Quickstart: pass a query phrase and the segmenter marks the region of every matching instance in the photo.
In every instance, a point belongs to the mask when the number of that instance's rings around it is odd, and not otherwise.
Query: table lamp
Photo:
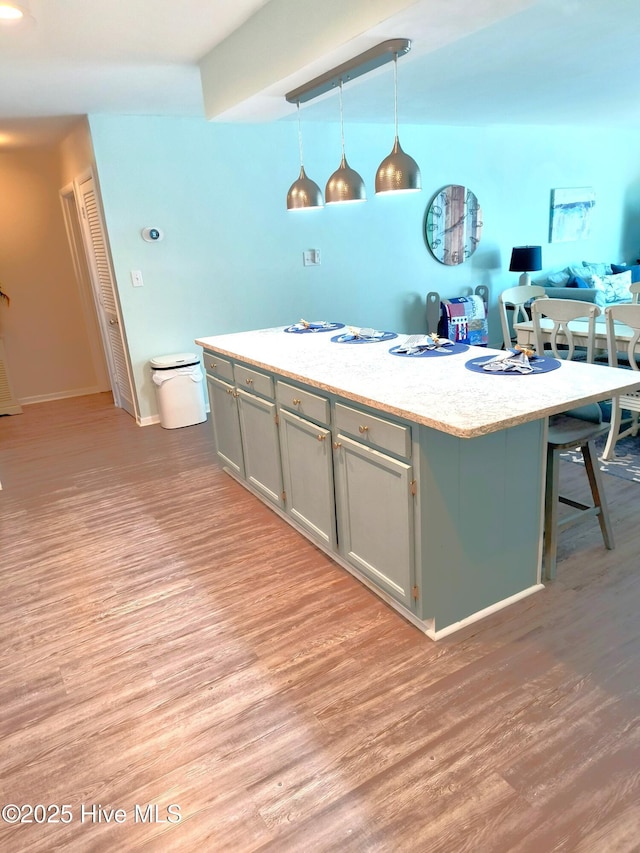
[[[519,279],[519,285],[523,286],[527,286],[531,284],[530,271],[537,271],[542,269],[541,254],[541,246],[519,246],[512,249],[509,271],[517,271],[522,273]]]

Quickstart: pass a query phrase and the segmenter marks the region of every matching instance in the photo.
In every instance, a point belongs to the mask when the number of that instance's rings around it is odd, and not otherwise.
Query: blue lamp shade
[[[526,272],[537,271],[542,269],[541,246],[521,246],[512,248],[511,263],[510,261],[509,271]]]

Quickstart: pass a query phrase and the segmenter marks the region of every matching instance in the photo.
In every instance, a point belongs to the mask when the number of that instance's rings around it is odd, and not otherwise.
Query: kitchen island
[[[605,399],[634,386],[628,371],[566,362],[550,373],[510,375],[471,372],[466,362],[498,351],[471,347],[457,354],[399,358],[389,351],[406,336],[381,343],[340,344],[330,332],[293,334],[280,327],[197,339],[203,350],[216,452],[223,467],[296,528],[434,640],[542,588],[540,577],[547,416],[584,403]]]

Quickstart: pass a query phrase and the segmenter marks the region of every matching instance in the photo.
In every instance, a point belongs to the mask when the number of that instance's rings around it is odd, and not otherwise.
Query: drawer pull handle
[[[301,400],[297,398],[293,398],[292,403],[294,405],[300,405],[302,401]]]
[[[319,441],[323,441],[326,439],[326,435],[320,434],[317,435],[317,440]]]
[[[359,427],[359,432],[362,434],[368,432],[369,427],[366,425],[362,425],[360,426]]]
[[[340,442],[334,442],[333,444],[333,448],[335,449],[339,449],[342,445],[342,443]]]
[[[245,382],[248,385],[252,385],[253,383],[253,379],[251,378],[247,378],[246,377]]]
[[[214,362],[210,362],[210,365],[209,365],[211,369],[216,370],[218,365]]]

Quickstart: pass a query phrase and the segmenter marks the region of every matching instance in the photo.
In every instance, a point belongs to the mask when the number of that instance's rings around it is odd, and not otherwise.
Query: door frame
[[[71,182],[58,191],[62,209],[64,222],[74,270],[80,296],[82,311],[88,336],[92,362],[97,379],[98,392],[114,391],[110,373],[107,352],[104,339],[104,334],[96,301],[91,276],[87,264],[74,183]],[[99,330],[100,340],[93,334],[94,329]]]
[[[130,360],[129,352],[122,321],[122,315],[108,243],[108,239],[97,179],[93,169],[89,167],[76,176],[65,189],[68,195],[72,191],[75,201],[81,247],[77,243],[72,250],[73,260],[83,266],[77,255],[85,259],[93,307],[102,339],[102,351],[116,407],[122,408],[135,418],[137,423],[141,423],[137,397]],[[95,217],[92,221],[94,226],[90,227],[85,201],[85,194],[82,187],[90,181],[95,206]],[[98,264],[94,245],[95,225],[100,233],[102,263]],[[104,306],[103,295],[108,297],[107,302],[113,302],[113,310]],[[116,352],[112,349],[117,343]],[[65,225],[69,221],[65,216]],[[73,240],[73,235],[70,239],[70,246]]]

